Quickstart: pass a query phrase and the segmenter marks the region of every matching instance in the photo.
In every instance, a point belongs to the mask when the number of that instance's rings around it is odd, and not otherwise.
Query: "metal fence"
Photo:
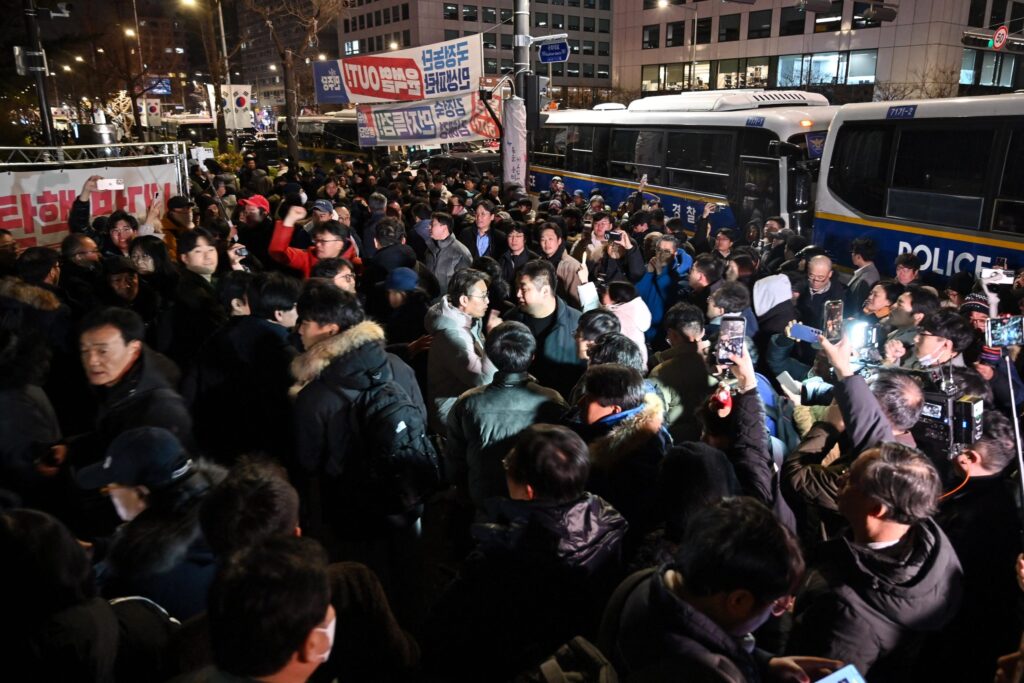
[[[0,172],[7,171],[53,170],[64,168],[81,168],[115,166],[148,166],[166,163],[175,163],[177,184],[180,192],[187,192],[188,154],[188,141],[162,141],[158,142],[148,142],[49,147],[0,147]]]

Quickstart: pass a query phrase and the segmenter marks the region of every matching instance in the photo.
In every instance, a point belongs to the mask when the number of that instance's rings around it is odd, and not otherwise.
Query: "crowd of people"
[[[590,681],[813,681],[851,663],[871,682],[1011,680],[1021,635],[1024,582],[1017,418],[1024,402],[1020,348],[987,334],[988,321],[1022,314],[1024,271],[1009,283],[964,272],[933,282],[912,253],[884,263],[870,238],[852,241],[848,254],[828,254],[774,216],[716,230],[710,203],[687,224],[641,190],[618,207],[556,179],[534,197],[491,176],[371,165],[359,160],[305,170],[287,158],[269,170],[247,156],[241,169],[193,164],[186,193],[156,200],[143,220],[123,211],[96,216],[91,177],[71,207],[70,232],[57,248],[19,246],[12,234],[0,230],[0,532],[3,643],[27,681],[364,681],[553,680],[552,670]]]

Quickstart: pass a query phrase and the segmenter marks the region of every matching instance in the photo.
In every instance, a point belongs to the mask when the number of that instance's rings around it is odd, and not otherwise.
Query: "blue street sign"
[[[559,43],[546,43],[541,45],[539,49],[539,59],[541,63],[549,63],[566,62],[569,55],[569,46],[567,41],[563,41]]]

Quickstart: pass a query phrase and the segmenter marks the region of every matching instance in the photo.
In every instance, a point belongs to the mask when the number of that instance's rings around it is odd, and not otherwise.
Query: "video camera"
[[[982,397],[965,394],[964,390],[953,381],[952,368],[947,366],[920,372],[924,391],[924,404],[914,433],[918,445],[928,452],[945,453],[948,459],[952,460],[965,450],[973,446],[982,438],[984,406]]]

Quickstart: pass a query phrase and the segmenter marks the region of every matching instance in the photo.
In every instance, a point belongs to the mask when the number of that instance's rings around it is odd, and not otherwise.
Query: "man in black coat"
[[[215,238],[204,229],[198,228],[181,235],[178,240],[179,258],[183,265],[177,288],[172,323],[173,337],[169,354],[183,369],[190,366],[203,343],[220,327],[227,322],[227,315],[218,300],[212,278],[217,269],[218,255]]]
[[[838,659],[856,666],[866,679],[875,682],[912,680],[919,649],[928,634],[942,629],[955,615],[960,604],[963,573],[952,544],[931,516],[936,511],[941,489],[940,476],[926,455],[913,448],[890,441],[861,454],[852,466],[838,497],[839,511],[852,527],[849,534],[826,542],[796,599],[794,628],[787,650]]]
[[[498,261],[508,248],[506,233],[493,226],[496,216],[496,208],[490,200],[483,200],[477,205],[472,218],[472,224],[462,229],[458,234],[459,241],[466,246],[474,260],[482,256],[490,256]]]
[[[474,526],[473,533],[479,544],[432,611],[422,643],[426,667],[444,680],[470,680],[484,670],[489,680],[504,680],[536,664],[573,636],[594,632],[601,607],[619,572],[626,521],[602,499],[584,491],[590,468],[587,447],[581,438],[563,426],[533,425],[524,431],[504,461],[510,499],[493,499],[487,523]]]
[[[366,319],[363,309],[355,295],[327,286],[306,289],[298,301],[299,331],[305,351],[292,363],[295,429],[296,433],[293,471],[298,478],[297,487],[304,494],[303,527],[319,534],[321,524],[329,524],[340,536],[361,538],[380,535],[380,522],[388,515],[379,510],[379,501],[373,499],[365,481],[351,472],[363,466],[356,448],[356,435],[351,427],[352,394],[362,392],[381,379],[396,382],[426,420],[426,409],[413,370],[396,356],[386,352],[384,331],[377,323]],[[322,509],[317,509],[321,494],[323,501]]]
[[[69,441],[68,454],[72,463],[83,464],[98,460],[115,437],[127,429],[144,426],[163,427],[172,433],[187,446],[192,442],[192,421],[184,402],[167,377],[178,372],[168,360],[144,346],[145,325],[134,311],[116,308],[96,310],[83,321],[80,339],[81,357],[87,379],[98,395],[99,401],[93,432]]]
[[[726,498],[696,513],[688,524],[673,564],[639,572],[627,578],[611,598],[602,623],[601,647],[624,680],[663,681],[742,681],[818,679],[842,663],[813,657],[773,657],[766,651],[756,648],[752,634],[772,616],[784,613],[788,599],[805,568],[797,539],[773,518],[768,508],[746,497]]]
[[[964,577],[964,601],[955,618],[938,634],[932,637],[919,660],[922,680],[988,681],[994,677],[996,660],[1002,655],[1017,650],[1021,628],[1021,595],[1013,571],[1020,548],[1021,524],[1015,500],[1020,484],[1011,473],[1017,460],[1013,426],[1003,414],[995,410],[986,410],[983,419],[983,438],[970,447],[963,449],[953,461],[953,468],[962,481],[940,504],[936,520],[948,537],[963,567]]]
[[[299,295],[299,283],[291,277],[278,273],[261,273],[255,277],[246,294],[250,315],[233,316],[204,344],[195,363],[185,379],[182,392],[192,408],[195,419],[197,440],[206,453],[221,462],[228,463],[244,453],[265,452],[283,462],[290,453],[293,441],[288,393],[291,383],[290,365],[297,353],[288,336],[297,323],[296,303]]]
[[[386,292],[381,285],[392,271],[401,267],[415,269],[417,261],[416,252],[405,243],[405,230],[396,218],[384,218],[375,225],[372,237],[376,250],[375,254],[364,261],[364,272],[361,278],[360,285],[365,296],[367,312],[376,319],[381,320],[390,312]]]

